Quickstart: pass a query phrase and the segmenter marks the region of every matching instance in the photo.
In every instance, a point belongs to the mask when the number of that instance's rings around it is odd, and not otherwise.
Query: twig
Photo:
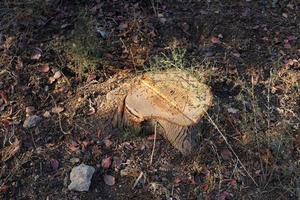
[[[218,190],[219,188],[218,194],[220,194],[221,190],[221,184],[223,177],[222,179],[222,174],[220,168],[221,164],[220,157],[217,151],[217,148],[214,143],[210,140],[209,141],[209,142],[213,150],[217,157],[219,165],[217,166],[219,175],[219,181],[218,188],[219,186]]]
[[[143,176],[143,172],[141,172],[137,179],[136,179],[134,184],[132,188],[133,190],[135,188],[139,181]]]
[[[61,132],[65,135],[71,134],[70,133],[70,131],[66,132],[63,130],[61,120],[61,116],[59,112],[57,112],[59,120],[59,125]],[[57,107],[57,105],[55,101],[53,96],[51,95],[50,95],[54,103],[55,107]]]
[[[157,122],[155,122],[154,134],[153,145],[152,151],[150,159],[150,165],[152,165],[154,153],[156,142],[157,127]]]
[[[229,142],[228,142],[226,137],[221,131],[216,124],[212,119],[209,114],[205,111],[207,117],[211,123],[216,129],[220,135],[221,135],[225,142],[228,147],[232,152],[237,159],[237,160],[241,165],[243,169],[244,169],[247,174],[251,179],[256,186],[258,187],[258,185],[254,179],[244,165],[241,161],[238,156],[233,149]]]

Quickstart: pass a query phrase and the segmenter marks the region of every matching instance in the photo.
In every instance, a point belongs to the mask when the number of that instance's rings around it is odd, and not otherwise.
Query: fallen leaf
[[[211,42],[214,44],[220,44],[221,43],[219,38],[213,36],[211,39]]]
[[[209,189],[209,185],[207,184],[203,184],[200,186],[201,190],[206,191]]]
[[[230,150],[226,149],[225,149],[221,151],[221,155],[224,160],[230,160],[232,158],[232,154]]]
[[[240,54],[238,53],[233,53],[232,55],[237,58],[240,58]]]
[[[131,142],[125,142],[120,145],[126,148],[126,149],[131,150],[135,148],[129,143]]]
[[[113,59],[113,55],[109,53],[106,53],[104,56],[109,59]]]
[[[104,175],[103,179],[104,177],[104,181],[107,185],[112,186],[115,184],[115,177],[114,177],[110,175]]]
[[[114,143],[112,141],[108,139],[104,139],[103,141],[106,147],[108,148]]]
[[[59,161],[55,159],[51,159],[50,162],[52,168],[55,172],[59,167]]]
[[[60,71],[56,71],[53,76],[53,78],[57,80],[58,79],[60,78],[62,74],[61,73]]]
[[[64,111],[64,108],[59,106],[55,106],[57,107],[53,107],[51,110],[52,113],[60,113]]]
[[[86,81],[88,83],[96,79],[96,75],[94,74],[89,74]]]
[[[89,116],[94,115],[96,113],[96,109],[90,105],[90,108],[88,113],[86,114]]]
[[[51,117],[51,115],[49,111],[45,111],[43,114],[43,117],[47,118]]]
[[[180,177],[176,177],[174,181],[175,184],[177,184],[183,181],[182,180]]]
[[[10,37],[6,38],[6,39],[3,45],[2,45],[4,49],[8,50],[12,45],[14,40],[14,37]]]
[[[30,115],[34,113],[35,112],[35,108],[33,106],[29,106],[25,108],[25,110],[26,114]]]
[[[48,64],[45,64],[38,66],[37,71],[42,73],[46,73],[49,72],[50,68]]]
[[[107,169],[111,166],[112,161],[112,157],[109,157],[102,159],[101,164],[102,168]]]
[[[57,80],[53,77],[49,77],[49,83],[51,84]]]
[[[262,149],[260,150],[260,154],[262,161],[266,164],[271,164],[273,162],[274,158],[272,152],[268,149]]]
[[[75,142],[74,142],[70,144],[69,143],[68,148],[73,152],[74,152],[78,151],[80,147],[79,144],[78,144]]]
[[[90,144],[90,142],[85,140],[86,141],[81,142],[82,151],[83,150],[85,150]]]
[[[235,188],[237,187],[237,181],[234,179],[233,179],[229,182],[229,186],[230,185]]]
[[[8,191],[9,187],[7,185],[4,185],[0,186],[0,195],[2,193],[6,193]]]

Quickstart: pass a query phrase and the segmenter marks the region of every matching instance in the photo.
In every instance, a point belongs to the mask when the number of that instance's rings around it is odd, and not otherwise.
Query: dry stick
[[[143,172],[141,172],[137,179],[136,179],[134,184],[132,188],[133,190],[135,188],[140,180],[143,176]]]
[[[63,130],[61,120],[61,116],[59,112],[57,114],[59,119],[59,121],[58,119],[60,129],[63,134],[66,135],[70,134],[69,130],[68,132],[67,132]],[[51,95],[50,95],[54,103],[55,107],[57,107],[56,101],[55,100],[53,96]]]
[[[157,122],[155,122],[154,136],[153,147],[150,159],[150,165],[152,165],[154,153],[156,142],[157,127]]]
[[[251,179],[256,186],[258,187],[258,185],[254,179],[244,165],[241,161],[238,156],[233,149],[229,142],[228,142],[226,137],[221,131],[216,124],[212,119],[209,114],[205,111],[206,114],[209,120],[219,133],[222,137],[229,148],[237,159],[237,160],[241,165],[243,169],[244,169],[247,174]]]

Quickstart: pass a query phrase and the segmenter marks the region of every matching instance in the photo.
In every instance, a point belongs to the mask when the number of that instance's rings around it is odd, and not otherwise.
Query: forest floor
[[[189,1],[150,0],[146,1],[90,0],[63,1],[59,0],[5,0],[0,3],[0,199],[215,199],[219,200],[234,199],[300,199],[300,5],[298,0],[283,0]],[[98,113],[92,99],[102,91],[82,95],[82,104],[74,115],[69,114],[69,102],[90,85],[103,83],[118,73],[134,74],[152,70],[161,70],[172,67],[191,69],[196,73],[200,72],[205,83],[211,87],[214,97],[213,105],[203,120],[203,130],[199,130],[200,149],[192,155],[184,157],[163,139],[157,139],[152,163],[150,163],[153,141],[150,136],[120,130],[119,134],[101,133],[93,116]],[[76,192],[68,190],[70,170],[82,162],[96,168],[89,192]],[[24,127],[24,121],[35,114],[38,121],[33,128]],[[103,180],[108,175],[114,178],[109,182]]]

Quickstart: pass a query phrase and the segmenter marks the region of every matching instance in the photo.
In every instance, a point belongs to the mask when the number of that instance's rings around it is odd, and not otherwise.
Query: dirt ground
[[[214,199],[218,200],[241,199],[300,199],[300,4],[298,0],[239,0],[233,1],[201,0],[197,1],[187,0],[164,1],[158,0],[137,1],[99,0],[1,0],[0,5],[0,194],[1,199],[165,199]],[[172,67],[189,69],[203,81],[211,87],[215,101],[201,123],[203,128],[198,133],[199,146],[192,155],[184,157],[162,138],[157,139],[152,164],[150,158],[153,146],[152,135],[146,135],[128,130],[121,130],[114,132],[103,132],[97,118],[97,105],[94,100],[105,92],[96,89],[98,85],[115,78],[111,88],[116,87],[119,74],[133,75],[152,70],[161,70]],[[71,169],[82,162],[96,168],[89,192],[76,192],[68,190]],[[25,119],[33,115],[39,116],[41,121],[31,128],[23,128]],[[103,178],[109,174],[116,180],[110,185]],[[102,161],[108,158],[113,162],[104,168]]]

